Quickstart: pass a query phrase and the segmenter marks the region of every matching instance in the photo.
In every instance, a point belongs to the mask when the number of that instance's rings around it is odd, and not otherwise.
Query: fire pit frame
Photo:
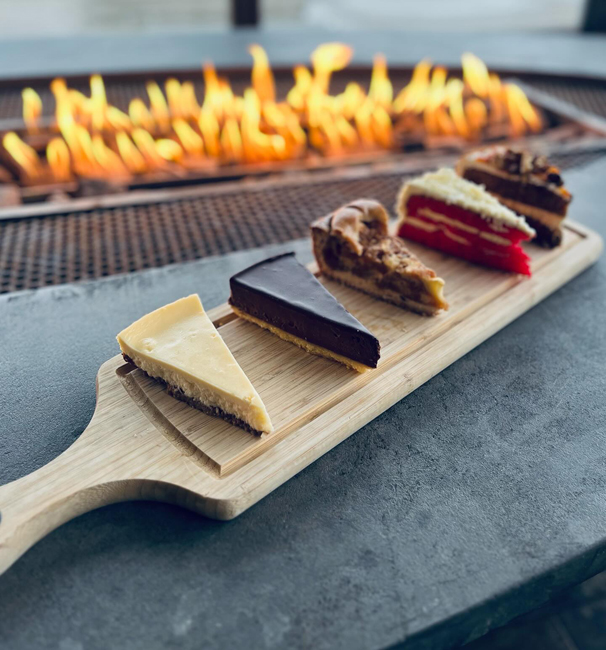
[[[290,241],[307,235],[309,222],[332,206],[362,195],[376,198],[391,208],[403,179],[441,165],[452,165],[459,152],[423,151],[381,158],[355,166],[340,165],[330,169],[302,170],[226,182],[185,187],[133,191],[120,194],[81,198],[59,203],[47,202],[0,210],[0,293],[57,285],[159,267],[268,244]],[[553,143],[549,152],[554,163],[566,170],[606,156],[605,120],[525,87],[535,100],[574,118],[585,138]]]
[[[0,219],[21,218],[66,210],[85,210],[97,206],[122,205],[129,202],[138,203],[142,200],[166,200],[195,185],[195,192],[204,192],[209,184],[240,182],[258,182],[263,178],[273,178],[284,175],[288,177],[334,173],[335,168],[373,169],[387,165],[409,168],[404,159],[411,159],[412,168],[425,169],[438,164],[440,159],[447,158],[454,148],[445,146],[406,153],[382,150],[353,154],[338,158],[317,156],[291,161],[234,165],[214,168],[212,172],[188,173],[176,177],[163,174],[149,175],[145,178],[134,177],[127,185],[121,187],[110,182],[99,195],[82,198],[72,198],[56,203],[43,200],[59,189],[74,193],[77,181],[63,185],[23,187],[13,182],[25,203],[0,208]],[[537,89],[526,83],[534,78],[562,81],[579,80],[578,76],[558,74],[529,73],[504,69],[493,69],[506,81],[512,81],[521,87],[533,103],[565,125],[576,127],[585,132],[584,138],[565,142],[554,141],[558,127],[539,134],[516,140],[517,144],[537,149],[549,154],[572,149],[582,151],[606,151],[606,119],[578,108]],[[171,77],[202,82],[201,72],[191,69],[152,71],[103,74],[109,96],[117,84],[129,83],[144,84],[148,79],[162,82]],[[219,72],[228,78],[236,90],[249,83],[250,67],[224,67]],[[50,84],[51,78],[42,76],[19,80],[0,79],[0,90],[23,88],[30,84],[39,88]],[[340,85],[345,80],[364,78],[369,81],[371,66],[354,65],[335,75],[335,85]],[[397,90],[410,77],[412,66],[390,66],[390,75]],[[0,133],[10,129],[24,131],[23,119],[0,118]],[[291,68],[279,66],[274,69],[277,85],[285,84],[291,73]],[[89,79],[88,75],[70,75],[64,77],[72,87],[87,86]],[[605,79],[588,76],[580,78],[586,81],[606,83]],[[478,142],[454,149],[458,152],[478,146]],[[454,67],[449,71],[459,76],[462,69]],[[47,121],[55,119],[48,115]],[[153,199],[147,196],[154,193]]]

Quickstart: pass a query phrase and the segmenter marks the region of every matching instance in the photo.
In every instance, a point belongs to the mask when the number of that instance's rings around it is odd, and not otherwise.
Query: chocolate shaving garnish
[[[524,181],[528,181],[530,176],[534,176],[536,179],[562,187],[564,183],[557,167],[549,164],[545,155],[535,155],[529,152],[524,152],[512,149],[495,148],[490,156],[483,158],[484,161],[509,174],[517,176],[521,176]]]

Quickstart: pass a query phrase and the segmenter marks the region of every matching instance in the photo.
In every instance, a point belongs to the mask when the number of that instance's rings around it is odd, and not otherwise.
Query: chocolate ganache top
[[[380,353],[380,345],[375,336],[337,301],[316,278],[316,277],[297,261],[293,253],[285,253],[260,262],[234,275],[230,280],[231,295],[230,304],[295,336],[376,368]]]

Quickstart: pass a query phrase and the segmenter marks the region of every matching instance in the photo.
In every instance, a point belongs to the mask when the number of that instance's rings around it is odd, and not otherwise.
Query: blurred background
[[[382,29],[451,31],[556,30],[577,30],[584,25],[585,0],[483,0],[426,0],[422,2],[410,0],[308,0],[259,0],[256,11],[263,28],[309,27],[338,29]],[[171,29],[224,29],[232,23],[232,3],[221,0],[114,0],[3,0],[0,4],[0,35],[15,37],[127,31],[153,31]],[[255,2],[235,2],[250,20]]]

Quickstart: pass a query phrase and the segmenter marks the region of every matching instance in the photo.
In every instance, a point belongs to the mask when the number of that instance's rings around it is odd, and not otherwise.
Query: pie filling
[[[379,202],[368,199],[358,199],[315,221],[311,227],[314,254],[323,275],[403,308],[425,315],[434,315],[442,309],[449,309],[443,294],[444,281],[408,250],[404,241],[389,233],[389,217],[385,209]]]
[[[324,263],[323,273],[347,284],[348,274],[364,281],[363,286],[352,277],[353,288],[360,288],[371,293],[374,286],[376,295],[381,295],[385,292],[393,292],[392,298],[398,299],[408,307],[417,308],[425,313],[448,307],[442,296],[443,280],[433,277],[425,278],[419,275],[406,274],[406,269],[411,255],[401,240],[393,237],[383,237],[369,231],[360,233],[360,241],[364,250],[363,255],[358,255],[338,237],[327,235],[321,247],[321,257]]]

